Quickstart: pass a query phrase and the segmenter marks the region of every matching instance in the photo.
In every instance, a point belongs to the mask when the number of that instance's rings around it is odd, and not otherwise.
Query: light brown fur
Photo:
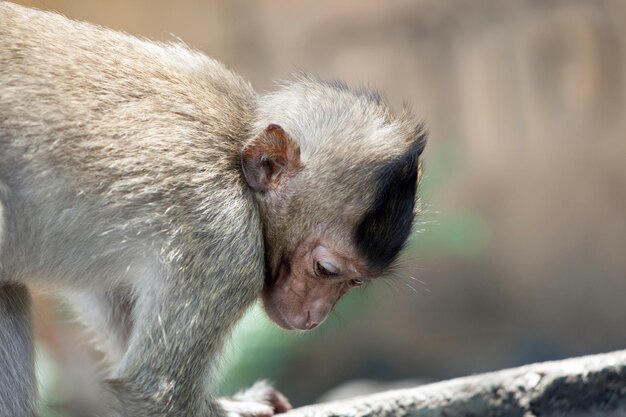
[[[281,325],[306,329],[320,323],[352,281],[382,272],[369,267],[355,250],[350,232],[376,198],[375,172],[415,148],[417,127],[407,112],[396,117],[377,95],[300,75],[276,92],[259,98],[248,83],[216,61],[182,45],[153,42],[0,1],[0,327],[0,353],[8,338],[17,340],[14,350],[32,351],[29,323],[20,317],[28,314],[28,301],[10,304],[1,296],[24,291],[23,283],[33,279],[68,293],[89,324],[101,332],[100,340],[116,367],[107,383],[122,416],[222,416],[218,404],[204,395],[212,365],[233,325],[265,287],[268,310]],[[32,368],[32,357],[7,355],[8,373],[0,369],[0,415],[35,416],[32,372],[24,377],[26,383],[13,388],[9,376],[14,369]],[[354,268],[329,292],[308,289],[320,288],[314,268],[317,256],[328,256]],[[288,289],[299,288],[301,299],[283,297]],[[273,403],[277,411],[286,405]],[[290,271],[282,266],[289,259]]]

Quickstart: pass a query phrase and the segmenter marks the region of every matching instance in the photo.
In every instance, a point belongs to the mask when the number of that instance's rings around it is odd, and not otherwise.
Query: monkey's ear
[[[298,144],[287,135],[283,128],[275,124],[270,124],[263,132],[248,142],[244,147],[241,154],[241,160],[244,175],[249,186],[256,191],[266,192],[277,188],[302,168],[300,157],[300,150]]]

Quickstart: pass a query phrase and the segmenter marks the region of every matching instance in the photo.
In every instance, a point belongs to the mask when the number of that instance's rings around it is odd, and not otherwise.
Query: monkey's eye
[[[354,286],[360,286],[365,284],[366,283],[362,280],[358,279],[352,279],[350,282],[351,285]]]
[[[340,271],[336,266],[328,262],[319,261],[317,262],[316,263],[316,273],[321,276],[334,276],[339,275]]]

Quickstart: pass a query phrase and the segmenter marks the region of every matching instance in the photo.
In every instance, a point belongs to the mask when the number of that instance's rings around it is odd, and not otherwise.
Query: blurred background
[[[430,138],[426,153],[427,176],[421,195],[426,208],[397,274],[347,298],[331,320],[310,334],[292,334],[274,328],[257,306],[239,326],[229,346],[220,391],[227,395],[261,377],[272,379],[296,406],[312,403],[332,389],[351,381],[404,382],[410,385],[534,362],[626,348],[626,3],[621,0],[402,0],[394,1],[354,0],[261,1],[155,0],[20,0],[16,1],[156,40],[182,40],[229,65],[261,91],[273,89],[273,80],[287,77],[294,70],[303,69],[383,90],[394,107],[410,101],[416,114],[428,123]],[[71,318],[69,311],[41,293],[37,295],[38,369],[49,416],[77,417],[91,415],[97,407],[98,354],[88,349],[88,336]]]

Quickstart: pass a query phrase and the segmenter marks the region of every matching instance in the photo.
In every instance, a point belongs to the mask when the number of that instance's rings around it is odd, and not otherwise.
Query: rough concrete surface
[[[283,415],[287,417],[375,416],[448,417],[571,417],[626,417],[626,350],[610,353],[536,364],[430,384],[414,388],[390,391],[377,394],[299,408]]]

